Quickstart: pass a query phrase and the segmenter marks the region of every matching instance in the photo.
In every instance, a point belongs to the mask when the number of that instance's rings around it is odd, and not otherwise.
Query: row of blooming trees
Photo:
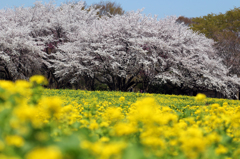
[[[240,84],[239,78],[229,75],[226,66],[222,64],[221,60],[217,55],[213,47],[214,41],[207,38],[203,35],[192,31],[185,25],[176,22],[177,17],[169,17],[160,20],[156,17],[147,16],[140,13],[141,11],[133,12],[129,12],[122,15],[108,16],[97,16],[98,10],[93,7],[84,10],[84,2],[62,4],[61,6],[57,7],[53,4],[42,4],[37,2],[34,7],[26,8],[5,9],[0,11],[0,64],[2,69],[7,75],[8,79],[14,80],[20,78],[27,78],[32,75],[40,72],[43,74],[52,75],[58,83],[64,84],[69,83],[77,85],[83,81],[89,89],[94,89],[94,82],[106,84],[110,90],[117,90],[126,91],[131,87],[136,86],[139,82],[144,83],[145,87],[151,83],[164,83],[169,82],[183,88],[196,88],[202,90],[213,90],[221,93],[228,97],[234,97],[238,91]],[[54,51],[49,52],[45,51],[51,47]]]
[[[44,71],[48,74],[52,72],[52,70],[45,66],[49,63],[50,56],[45,53],[50,53],[49,48],[53,49],[62,43],[69,41],[68,35],[75,34],[76,29],[80,30],[83,25],[89,24],[96,18],[97,10],[92,9],[87,11],[82,9],[84,7],[84,3],[75,4],[75,3],[64,4],[58,7],[51,3],[45,5],[37,1],[34,6],[35,7],[27,8],[22,7],[11,9],[6,9],[0,10],[0,50],[1,52],[0,57],[1,71],[5,73],[5,78],[10,80],[25,79],[34,74],[38,74]]]

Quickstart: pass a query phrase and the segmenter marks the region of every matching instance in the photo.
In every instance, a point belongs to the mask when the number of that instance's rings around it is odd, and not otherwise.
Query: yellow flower
[[[31,83],[35,83],[41,85],[47,85],[48,83],[47,79],[43,76],[41,75],[35,75],[29,78],[31,79],[29,80]]]
[[[125,100],[125,96],[124,98],[123,96],[119,98],[120,103],[121,102]]]
[[[92,120],[89,126],[89,129],[94,130],[98,129],[98,122],[97,124],[96,120]]]
[[[111,158],[111,156],[114,156],[115,159],[117,155],[118,156],[121,155],[121,151],[127,147],[127,144],[123,142],[115,142],[117,143],[113,143],[105,144],[103,145],[102,150],[100,154],[100,158],[105,159]]]
[[[103,142],[108,142],[110,139],[107,137],[103,137],[99,140]]]
[[[18,80],[15,82],[15,86],[19,88],[21,87],[22,88],[26,88],[24,89],[29,88],[31,87],[31,84],[28,82],[24,80]]]
[[[7,144],[10,145],[18,147],[22,147],[24,144],[24,140],[21,136],[15,135],[10,135],[5,138]]]
[[[228,152],[228,148],[227,148],[220,144],[215,150],[215,153],[219,155],[220,154],[224,154]]]
[[[223,104],[223,107],[227,107],[228,105],[227,101],[226,103],[225,101]]]
[[[15,86],[13,82],[4,80],[0,80],[0,86],[1,88],[9,90],[14,89]]]
[[[158,147],[165,148],[165,141],[162,139],[158,137],[150,136],[146,137],[141,139],[141,143],[147,146],[154,147]]]
[[[217,143],[215,142],[220,142],[221,138],[221,137],[218,133],[214,132],[213,132],[207,136],[207,140],[205,140],[209,143],[207,144]]]
[[[31,151],[26,155],[26,159],[62,159],[62,155],[60,150],[56,147],[51,146],[47,147],[41,148],[36,148]]]
[[[52,114],[56,114],[60,112],[62,107],[61,104],[62,106],[62,102],[61,98],[57,97],[49,97],[47,98],[43,98],[41,101],[40,105],[45,108],[48,113]]]
[[[182,139],[183,142],[181,148],[187,157],[188,156],[190,158],[195,158],[201,153],[205,151],[206,147],[206,141],[202,138],[195,137],[191,137],[191,138]]]
[[[63,107],[62,106],[61,111],[63,113],[71,113],[73,108],[72,105],[68,105]]]
[[[115,134],[118,136],[128,135],[133,133],[137,132],[138,129],[132,124],[130,123],[119,123],[115,125],[114,128]]]
[[[168,143],[172,146],[176,146],[178,143],[178,141],[176,140],[172,140]]]
[[[119,108],[115,107],[108,107],[105,111],[104,115],[103,116],[104,119],[110,122],[115,122],[123,118],[123,116],[121,112],[122,111],[121,108],[117,107]]]
[[[165,113],[161,116],[163,116],[163,119],[159,122],[163,124],[167,124],[171,123],[172,124],[177,123],[178,117],[177,115],[170,113]]]
[[[28,120],[30,121],[36,117],[37,111],[36,107],[30,106],[26,104],[28,103],[23,103],[23,104],[19,106],[14,109],[14,113],[20,120],[21,121],[26,122]]]
[[[211,109],[218,109],[216,108],[220,107],[220,105],[216,103],[211,105]]]
[[[96,156],[101,159],[108,159],[112,157],[114,158],[115,157],[121,155],[121,151],[127,147],[127,144],[123,142],[106,143],[101,141],[101,140],[97,142],[93,143],[90,142],[85,140],[81,142],[80,147],[84,149],[87,149]]]
[[[79,121],[82,125],[79,127],[88,127],[86,126],[90,123],[89,122],[88,120],[83,120],[85,119]]]
[[[196,97],[195,96],[196,101],[203,101],[206,97],[206,95],[201,93],[198,93]]]
[[[108,122],[102,122],[100,125],[100,127],[108,127],[109,126]]]
[[[152,120],[156,119],[154,118],[159,119],[157,115],[157,110],[159,110],[158,105],[156,103],[154,98],[149,97],[147,98],[141,99],[139,100],[131,106],[130,111],[128,115],[128,119],[132,121],[136,120],[146,122],[152,122]]]

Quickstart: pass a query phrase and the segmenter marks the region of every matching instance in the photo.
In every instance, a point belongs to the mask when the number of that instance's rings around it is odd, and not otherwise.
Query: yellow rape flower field
[[[47,83],[47,80],[41,76],[32,76],[29,81],[30,82],[21,80],[14,82],[0,80],[0,158],[3,159],[113,159],[154,159],[158,158],[165,159],[238,159],[240,156],[240,102],[236,100],[206,98],[204,94],[199,94],[195,97],[141,93],[125,92],[90,91],[76,90],[58,90],[44,89],[41,85]]]

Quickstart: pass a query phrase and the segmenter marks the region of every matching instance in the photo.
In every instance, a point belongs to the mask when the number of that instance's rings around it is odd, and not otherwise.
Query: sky
[[[140,9],[144,8],[143,14],[159,15],[158,16],[159,18],[163,18],[167,16],[175,16],[196,17],[205,16],[205,15],[213,13],[215,14],[224,13],[229,10],[234,9],[234,7],[240,7],[240,0],[111,0],[109,1],[115,2],[121,5],[122,9],[126,11],[136,11]],[[33,6],[35,1],[36,0],[0,0],[0,9],[16,7],[22,6],[27,7]],[[89,5],[100,2],[100,0],[85,0],[88,6]],[[66,0],[55,0],[55,4],[59,5],[62,3],[66,2]],[[44,3],[48,3],[50,1],[48,0],[39,0]]]

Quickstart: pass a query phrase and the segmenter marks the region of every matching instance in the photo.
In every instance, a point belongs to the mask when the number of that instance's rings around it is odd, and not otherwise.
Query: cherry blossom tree
[[[176,17],[170,17],[160,22],[165,24],[161,26],[161,31],[158,37],[163,37],[158,39],[154,45],[154,41],[148,40],[149,44],[153,44],[152,46],[158,46],[157,49],[153,49],[153,51],[156,51],[155,58],[159,61],[157,62],[158,66],[155,69],[157,73],[154,79],[158,81],[165,82],[169,81],[172,83],[177,85],[182,88],[195,88],[199,90],[214,90],[220,92],[229,97],[233,97],[238,92],[239,86],[239,78],[235,77],[229,76],[229,71],[226,66],[222,64],[222,60],[218,57],[214,48],[214,41],[205,37],[203,34],[196,33],[189,29],[186,25],[182,24],[176,23]]]
[[[92,25],[88,25],[80,30],[75,35],[71,43],[66,43],[60,46],[55,58],[56,58],[54,67],[56,71],[55,73],[59,78],[64,79],[68,78],[73,83],[78,81],[83,75],[108,85],[111,90],[118,90],[125,91],[130,87],[144,80],[148,83],[170,82],[184,88],[196,88],[202,90],[213,90],[220,92],[229,97],[236,95],[240,82],[237,77],[228,75],[228,69],[222,64],[221,59],[217,56],[213,46],[214,41],[205,37],[204,35],[196,33],[191,30],[185,25],[176,23],[177,17],[170,17],[160,20],[154,17],[142,15],[140,10],[139,12],[130,12],[123,15],[117,15],[110,18],[107,17],[96,20]]]
[[[217,55],[213,46],[215,41],[207,38],[203,35],[190,30],[188,26],[176,22],[177,17],[168,17],[159,20],[155,15],[155,17],[143,15],[140,10],[136,12],[128,12],[122,15],[108,16],[101,16],[101,19],[97,14],[98,10],[93,7],[88,9],[84,9],[85,5],[84,2],[80,2],[63,4],[58,7],[51,3],[45,4],[36,1],[34,7],[26,8],[21,7],[19,8],[0,10],[0,69],[7,73],[7,78],[13,80],[23,78],[28,78],[29,76],[43,71],[50,72],[57,82],[62,82],[63,86],[69,83],[78,85],[83,80],[89,89],[94,89],[94,82],[97,81],[107,85],[110,90],[117,90],[126,91],[131,87],[135,87],[138,83],[143,83],[146,90],[150,83],[165,83],[169,82],[182,88],[217,91],[230,98],[234,98],[239,90],[240,82],[239,78],[229,74],[229,69],[225,66]]]
[[[21,79],[26,79],[30,75],[37,73],[39,73],[41,65],[42,59],[45,55],[41,50],[42,48],[41,44],[36,42],[34,38],[30,36],[31,31],[28,21],[30,21],[29,12],[24,8],[20,7],[20,8],[0,10],[0,64],[2,69],[0,69],[6,73],[6,79],[12,80]]]
[[[51,63],[49,61],[52,57],[46,53],[51,54],[59,43],[69,42],[68,36],[75,34],[75,30],[81,29],[81,26],[90,23],[97,17],[97,10],[93,9],[87,10],[83,10],[84,2],[62,4],[59,8],[52,3],[41,4],[43,3],[37,1],[33,7],[25,8],[21,7],[12,9],[5,9],[0,11],[0,29],[1,27],[0,34],[1,39],[0,46],[0,59],[1,71],[8,75],[5,78],[12,80],[27,78],[34,74],[48,74],[54,71],[50,67]]]
[[[135,14],[130,13],[122,16],[115,16],[111,18],[105,17],[95,21],[92,25],[88,25],[83,29],[79,30],[78,37],[72,39],[76,39],[76,41],[59,46],[60,51],[56,54],[56,58],[60,56],[61,65],[67,61],[68,67],[55,67],[56,73],[62,79],[72,77],[70,82],[77,82],[83,75],[108,85],[111,90],[119,90],[126,91],[131,86],[136,83],[132,81],[137,79],[140,71],[145,70],[145,67],[150,64],[146,59],[146,50],[144,50],[142,45],[134,40],[142,35],[136,32],[142,29],[135,29],[135,24],[137,24],[141,15],[137,13]],[[129,23],[123,23],[126,19]],[[60,76],[64,73],[67,76]],[[68,70],[66,72],[63,68]]]

